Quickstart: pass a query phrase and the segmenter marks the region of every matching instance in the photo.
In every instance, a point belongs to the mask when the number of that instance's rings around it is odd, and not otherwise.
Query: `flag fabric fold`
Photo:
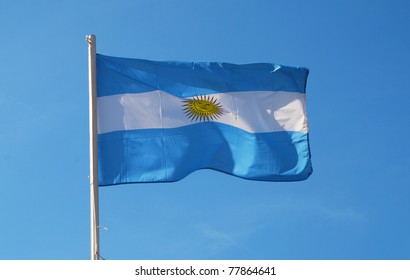
[[[99,177],[98,181],[100,186],[128,183],[163,182],[178,181],[198,169],[212,169],[246,179],[268,181],[295,181],[307,179],[312,172],[311,160],[308,137],[308,126],[306,112],[306,97],[305,93],[308,69],[264,63],[238,65],[226,63],[172,62],[163,62],[113,57],[97,54],[98,169]]]

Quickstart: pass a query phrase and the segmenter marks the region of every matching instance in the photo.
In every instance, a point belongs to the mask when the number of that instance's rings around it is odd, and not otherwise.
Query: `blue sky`
[[[87,47],[85,36],[92,33],[97,36],[97,52],[108,55],[160,60],[217,61],[236,63],[267,62],[310,68],[307,99],[311,146],[314,173],[307,181],[290,183],[253,182],[206,170],[199,171],[176,183],[128,185],[100,188],[100,223],[109,230],[101,230],[101,255],[107,259],[410,259],[410,167],[409,128],[410,20],[410,4],[403,0],[266,1],[202,0],[41,1],[15,0],[0,3],[0,244],[0,259],[89,259],[89,164]]]

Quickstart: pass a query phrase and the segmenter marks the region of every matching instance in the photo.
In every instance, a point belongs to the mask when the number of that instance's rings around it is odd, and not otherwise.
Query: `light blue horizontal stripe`
[[[161,90],[183,98],[207,94],[244,91],[281,91],[305,93],[308,69],[300,67],[292,67],[266,63],[245,64],[241,65],[227,63],[207,62],[165,62],[113,57],[97,54],[97,97],[127,93],[138,93]]]
[[[224,124],[209,122],[203,122],[184,127],[168,129],[152,129],[121,131],[112,132],[98,135],[99,171],[99,186],[116,184],[146,182],[170,182],[179,180],[198,169],[213,169],[247,179],[270,181],[294,181],[307,179],[312,172],[308,139],[308,134],[297,132],[280,132],[252,134]]]

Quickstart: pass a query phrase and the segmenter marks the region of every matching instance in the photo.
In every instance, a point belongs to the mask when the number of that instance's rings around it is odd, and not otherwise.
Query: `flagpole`
[[[97,149],[97,118],[96,95],[96,39],[95,35],[87,35],[86,39],[88,43],[89,67],[89,110],[90,156],[90,197],[91,243],[91,260],[99,260],[100,255],[99,248],[99,227],[98,182],[98,172]]]

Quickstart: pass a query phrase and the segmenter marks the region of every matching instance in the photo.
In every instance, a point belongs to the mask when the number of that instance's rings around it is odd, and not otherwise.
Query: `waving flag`
[[[305,92],[308,70],[304,68],[296,68],[264,63],[238,65],[225,63],[159,62],[137,59],[111,57],[97,54],[97,89],[99,186],[108,185],[145,182],[170,182],[179,180],[198,169],[212,169],[247,179],[269,181],[294,181],[307,179],[312,172],[308,139],[308,127],[306,113],[306,96]]]

